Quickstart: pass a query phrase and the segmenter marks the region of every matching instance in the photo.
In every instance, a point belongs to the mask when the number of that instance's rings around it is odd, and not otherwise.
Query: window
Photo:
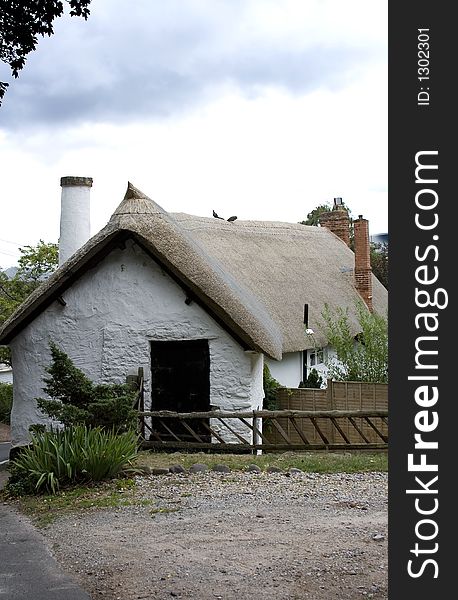
[[[309,358],[308,365],[311,367],[321,364],[324,362],[324,349],[322,348],[314,348],[316,349],[309,350]]]

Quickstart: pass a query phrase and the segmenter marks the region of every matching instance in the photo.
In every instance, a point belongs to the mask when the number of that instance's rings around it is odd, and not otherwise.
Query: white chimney
[[[68,176],[62,177],[60,183],[62,188],[61,197],[61,210],[60,227],[59,250],[59,266],[63,263],[90,239],[90,191],[93,180],[89,177],[76,177]]]

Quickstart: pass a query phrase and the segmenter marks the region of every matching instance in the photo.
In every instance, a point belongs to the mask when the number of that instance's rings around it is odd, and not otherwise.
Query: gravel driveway
[[[43,531],[58,560],[93,597],[126,600],[184,598],[202,599],[273,600],[283,599],[342,600],[362,598],[386,599],[387,592],[387,473],[377,473],[324,475],[232,472],[228,474],[208,472],[194,475],[179,474],[138,478],[135,496],[140,505],[109,509],[96,508],[61,518]]]

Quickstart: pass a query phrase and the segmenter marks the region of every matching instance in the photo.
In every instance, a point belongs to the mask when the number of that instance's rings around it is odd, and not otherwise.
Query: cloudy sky
[[[0,267],[15,264],[19,245],[34,244],[40,239],[57,242],[59,234],[60,176],[92,176],[92,234],[104,226],[123,196],[129,180],[167,210],[210,216],[213,209],[226,218],[235,213],[239,218],[299,222],[315,207],[340,195],[355,215],[362,214],[370,220],[370,233],[387,232],[387,0],[129,0],[93,0],[88,22],[67,16],[56,21],[54,37],[42,39],[17,80],[12,81],[0,111]],[[5,66],[0,65],[0,80],[11,81]]]

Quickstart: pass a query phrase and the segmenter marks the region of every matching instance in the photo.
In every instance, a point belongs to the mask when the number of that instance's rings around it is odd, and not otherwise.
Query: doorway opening
[[[183,341],[156,341],[151,343],[152,394],[151,399],[151,411],[196,412],[205,412],[210,411],[210,360],[208,340],[187,340]],[[211,436],[201,420],[189,420],[188,424],[204,442],[211,442]],[[173,435],[166,430],[157,419],[152,419],[152,426],[160,435],[162,439],[174,440]],[[173,426],[177,435],[184,441],[196,441],[190,433],[178,422]]]

